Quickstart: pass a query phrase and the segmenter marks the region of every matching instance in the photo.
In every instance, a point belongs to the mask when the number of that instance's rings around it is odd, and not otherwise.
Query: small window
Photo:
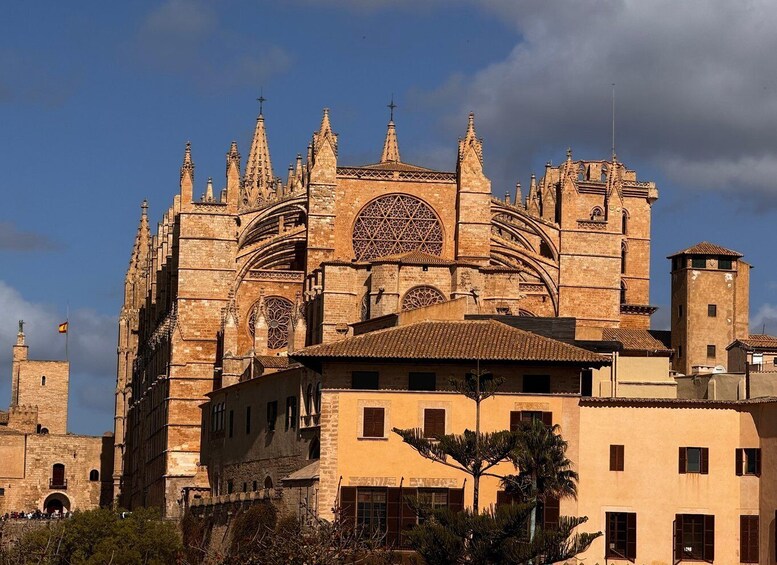
[[[233,479],[232,481],[231,479],[227,481],[227,494],[232,494],[234,490],[234,486]]]
[[[682,344],[677,346],[678,358],[682,358],[683,356],[683,348]]]
[[[715,541],[714,515],[688,514],[677,514],[675,518],[675,561],[690,560],[695,560],[713,562]]]
[[[718,260],[718,268],[722,270],[731,270],[732,268],[732,259],[720,258]]]
[[[716,356],[716,347],[717,346],[709,344],[711,345],[707,345],[707,358],[713,358],[713,360]]]
[[[589,397],[593,396],[593,373],[591,369],[584,369],[581,373],[581,388],[580,392],[581,396],[585,397]]]
[[[690,474],[694,473],[703,474],[708,474],[709,462],[709,452],[708,448],[694,447],[679,447],[679,472],[682,474]]]
[[[622,234],[626,235],[628,232],[628,215],[627,211],[624,210],[622,213]]]
[[[680,320],[683,316],[683,306],[681,303],[679,306],[678,304],[678,309],[677,314],[678,312],[678,317]]]
[[[265,479],[264,484],[264,488],[267,489],[272,489],[273,487],[273,482],[271,477],[269,476],[268,475]]]
[[[550,387],[550,375],[523,375],[522,392],[526,393],[543,394],[548,394],[551,392]]]
[[[384,408],[372,408],[368,407],[364,408],[363,417],[363,433],[362,437],[369,438],[380,438],[384,437]]]
[[[92,469],[89,474],[89,481],[94,482],[99,481],[99,471],[95,469]]]
[[[624,445],[610,445],[610,471],[624,471]]]
[[[707,262],[706,258],[702,257],[693,257],[691,260],[691,264],[692,268],[699,268],[703,269],[707,267]]]
[[[510,411],[510,431],[516,431],[523,425],[530,424],[535,421],[541,421],[547,426],[552,426],[552,412],[532,411]]]
[[[747,475],[760,476],[761,472],[761,448],[740,448],[735,450],[735,463],[736,475],[740,476]]]
[[[627,304],[627,289],[625,283],[626,282],[621,281],[620,290],[620,304]]]
[[[312,460],[320,458],[320,444],[319,439],[315,438],[310,441],[308,452],[308,459]]]
[[[315,390],[315,395],[314,404],[317,415],[321,413],[322,391],[322,384],[320,380],[316,385]]]
[[[424,409],[424,438],[434,438],[445,434],[445,419],[446,413],[445,409]]]
[[[606,550],[605,557],[617,559],[625,559],[632,560],[636,559],[636,513],[616,512],[606,512],[606,535],[605,546]]]
[[[410,372],[408,379],[408,390],[413,391],[436,391],[436,374],[432,372]]]
[[[285,429],[286,431],[296,429],[297,413],[296,415],[297,403],[297,399],[293,396],[288,396],[286,402],[286,408]]]
[[[233,437],[234,427],[234,411],[230,409],[229,413],[228,424],[228,437],[231,438]]]
[[[245,420],[245,427],[246,435],[249,435],[251,432],[251,407],[247,405],[246,409]]]
[[[272,401],[267,403],[267,432],[274,432],[276,427],[277,413],[278,405],[277,401]]]
[[[41,377],[41,386],[45,386],[46,384],[46,376],[44,375],[42,376]]]
[[[759,515],[742,515],[740,518],[740,563],[759,563]]]
[[[376,371],[352,371],[352,389],[371,390],[377,390],[379,387],[379,373]]]
[[[258,491],[257,490],[258,485],[256,480],[255,479],[252,483],[252,491],[254,492]]]
[[[708,317],[716,317],[717,315],[717,309],[716,304],[708,304]]]
[[[246,493],[247,491],[247,482],[244,482],[243,485],[243,492]]]
[[[311,382],[306,388],[305,401],[305,411],[308,416],[312,414],[313,408],[313,386]]]

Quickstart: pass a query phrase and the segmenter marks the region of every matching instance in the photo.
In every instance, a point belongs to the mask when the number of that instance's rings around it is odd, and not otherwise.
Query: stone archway
[[[69,512],[71,506],[69,498],[64,493],[53,493],[46,498],[43,504],[43,511],[48,514],[52,514],[58,511],[61,514],[65,512]]]

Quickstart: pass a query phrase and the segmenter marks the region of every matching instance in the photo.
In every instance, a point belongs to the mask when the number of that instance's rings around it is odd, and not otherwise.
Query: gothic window
[[[621,281],[620,290],[620,304],[626,304],[626,291],[627,291],[625,282]]]
[[[288,345],[288,336],[290,316],[291,310],[293,305],[292,302],[282,297],[272,296],[264,299],[264,304],[267,327],[267,343],[268,349],[282,349]],[[256,314],[256,308],[252,308],[248,323],[249,330],[252,336],[255,334]]]
[[[46,384],[46,376],[44,375],[45,376],[41,376],[41,386],[45,386]]]
[[[540,255],[544,257],[549,259],[553,259],[553,254],[549,245],[544,240],[540,242]]]
[[[621,253],[621,273],[623,274],[627,273],[626,272],[627,248],[626,242],[622,242]]]
[[[443,294],[433,287],[429,286],[418,286],[409,290],[405,295],[402,301],[402,311],[410,310],[443,302],[446,300]]]
[[[622,234],[625,234],[624,235],[628,233],[628,212],[625,210],[623,210],[622,215]]]
[[[590,219],[593,221],[603,221],[604,219],[604,213],[601,207],[597,206],[595,207],[594,207],[591,213]]]
[[[442,254],[443,235],[441,225],[432,208],[420,199],[405,194],[392,194],[377,198],[366,205],[359,214],[354,225],[353,236],[354,253],[357,260],[369,260],[379,257],[409,252],[417,250],[435,255]]]
[[[361,305],[361,321],[365,321],[369,320],[370,316],[370,298],[369,293],[365,293],[362,298]]]

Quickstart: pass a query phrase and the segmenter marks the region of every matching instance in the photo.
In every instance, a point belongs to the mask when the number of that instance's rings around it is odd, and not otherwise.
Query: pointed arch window
[[[446,300],[443,294],[435,288],[430,286],[416,286],[408,291],[403,298],[401,310],[406,311],[431,305],[443,302]]]
[[[264,298],[264,304],[267,329],[267,348],[273,350],[282,349],[288,346],[290,316],[293,305],[291,301],[285,298],[278,296],[272,296]],[[249,333],[255,337],[255,331],[258,302],[251,310],[248,322]]]
[[[624,281],[621,281],[620,290],[620,304],[622,305],[627,304],[626,299],[626,294],[627,290],[626,285]]]
[[[591,213],[590,218],[593,221],[603,221],[604,219],[604,212],[602,208],[598,206],[597,206],[592,209]]]
[[[626,242],[622,242],[621,251],[621,274],[625,274],[626,273],[626,269],[627,257],[628,251]]]
[[[622,234],[625,235],[628,233],[628,223],[629,219],[628,216],[628,212],[624,209],[622,212]]]

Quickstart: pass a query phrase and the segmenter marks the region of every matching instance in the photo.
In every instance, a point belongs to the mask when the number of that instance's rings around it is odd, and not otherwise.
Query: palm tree
[[[535,503],[540,502],[545,503],[548,499],[576,498],[578,475],[572,468],[572,462],[566,457],[567,443],[560,435],[560,425],[548,426],[539,420],[534,420],[530,423],[526,423],[515,432],[518,438],[516,446],[508,456],[518,471],[519,475],[509,475],[504,477],[502,482],[508,492],[519,494],[526,501]],[[530,525],[530,539],[534,538],[536,530],[536,510],[532,515]]]

